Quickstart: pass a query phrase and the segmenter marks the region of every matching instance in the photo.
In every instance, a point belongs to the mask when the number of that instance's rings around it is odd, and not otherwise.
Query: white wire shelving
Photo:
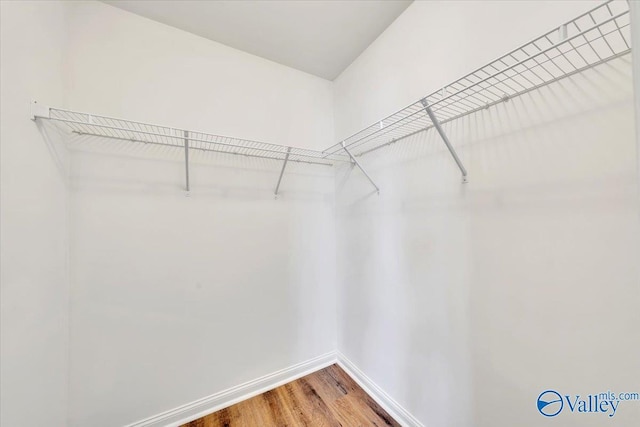
[[[313,150],[217,135],[62,109],[33,104],[32,119],[46,119],[65,124],[71,133],[183,148],[185,156],[186,187],[189,191],[189,150],[199,150],[282,161],[282,166],[275,190],[277,196],[287,162],[297,162],[329,166],[341,162],[349,162],[360,169],[379,193],[378,187],[356,158],[362,156],[416,134],[434,128],[440,135],[462,173],[464,183],[467,179],[467,172],[441,125],[482,110],[631,53],[630,15],[627,0],[610,0],[466,75],[322,151]]]
[[[490,107],[630,53],[631,45],[629,5],[626,1],[610,0],[495,60],[396,112],[357,132],[324,151],[327,156],[335,155],[346,148],[356,157],[365,155],[423,131],[434,128],[439,132],[459,167],[465,181],[467,173],[445,135],[440,125]]]
[[[277,160],[284,162],[282,167],[275,191],[277,197],[284,170],[288,162],[295,162],[318,165],[331,166],[338,162],[349,162],[349,157],[341,153],[337,153],[329,155],[325,152],[314,150],[268,143],[257,141],[187,130],[123,119],[44,106],[32,103],[32,120],[44,119],[66,125],[69,131],[75,134],[122,140],[139,143],[174,147],[185,150],[186,190],[190,190],[189,179],[189,151],[196,150],[214,152],[240,156]]]
[[[289,155],[288,161],[325,165],[331,165],[336,161],[347,161],[348,157],[339,153],[327,157],[325,152],[295,147],[291,147],[239,138],[217,135],[116,118],[50,107],[43,107],[48,110],[42,115],[35,114],[36,117],[63,123],[74,133],[78,135],[86,135],[131,141],[136,142],[184,148],[185,139],[188,139],[189,150],[198,150],[278,160],[283,160]]]

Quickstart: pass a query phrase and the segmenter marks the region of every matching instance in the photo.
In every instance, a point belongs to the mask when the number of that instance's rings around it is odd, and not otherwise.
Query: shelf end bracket
[[[446,134],[442,128],[439,121],[433,112],[426,98],[421,100],[421,102],[434,127],[444,142],[455,161],[460,170],[462,174],[463,179],[463,183],[467,183],[467,171],[450,142]]]
[[[43,118],[50,119],[50,107],[40,104],[39,105],[36,101],[32,101],[31,104],[30,115],[30,119],[34,121],[38,118]]]

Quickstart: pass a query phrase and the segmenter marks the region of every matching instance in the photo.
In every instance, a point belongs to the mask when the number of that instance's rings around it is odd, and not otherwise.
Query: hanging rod
[[[506,101],[630,53],[631,45],[629,6],[626,1],[610,0],[531,41],[396,112],[355,133],[325,150],[327,157],[340,153],[344,146],[355,156],[361,156],[437,126],[433,119],[440,124],[446,123]],[[432,118],[425,108],[425,102],[431,107]],[[461,167],[464,177],[467,172]]]

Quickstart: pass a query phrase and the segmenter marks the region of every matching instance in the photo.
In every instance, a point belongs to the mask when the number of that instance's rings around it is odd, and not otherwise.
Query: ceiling
[[[106,3],[151,19],[279,63],[332,81],[408,7],[412,0],[350,0],[318,1],[244,0],[229,1],[111,0]]]

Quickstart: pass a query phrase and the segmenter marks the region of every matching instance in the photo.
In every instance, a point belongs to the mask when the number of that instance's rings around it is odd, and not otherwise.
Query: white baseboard
[[[394,400],[359,369],[344,355],[339,352],[330,352],[325,354],[245,383],[211,395],[162,413],[130,424],[125,427],[176,427],[265,392],[336,363],[368,394],[399,423],[405,427],[425,427],[416,418]]]
[[[372,398],[393,418],[404,427],[424,427],[424,425],[386,393],[359,369],[342,353],[336,352],[338,365]]]
[[[125,427],[175,427],[191,421],[244,400],[255,396],[326,367],[337,362],[336,353],[330,352],[325,354],[245,383],[211,395],[162,413],[133,423]]]

